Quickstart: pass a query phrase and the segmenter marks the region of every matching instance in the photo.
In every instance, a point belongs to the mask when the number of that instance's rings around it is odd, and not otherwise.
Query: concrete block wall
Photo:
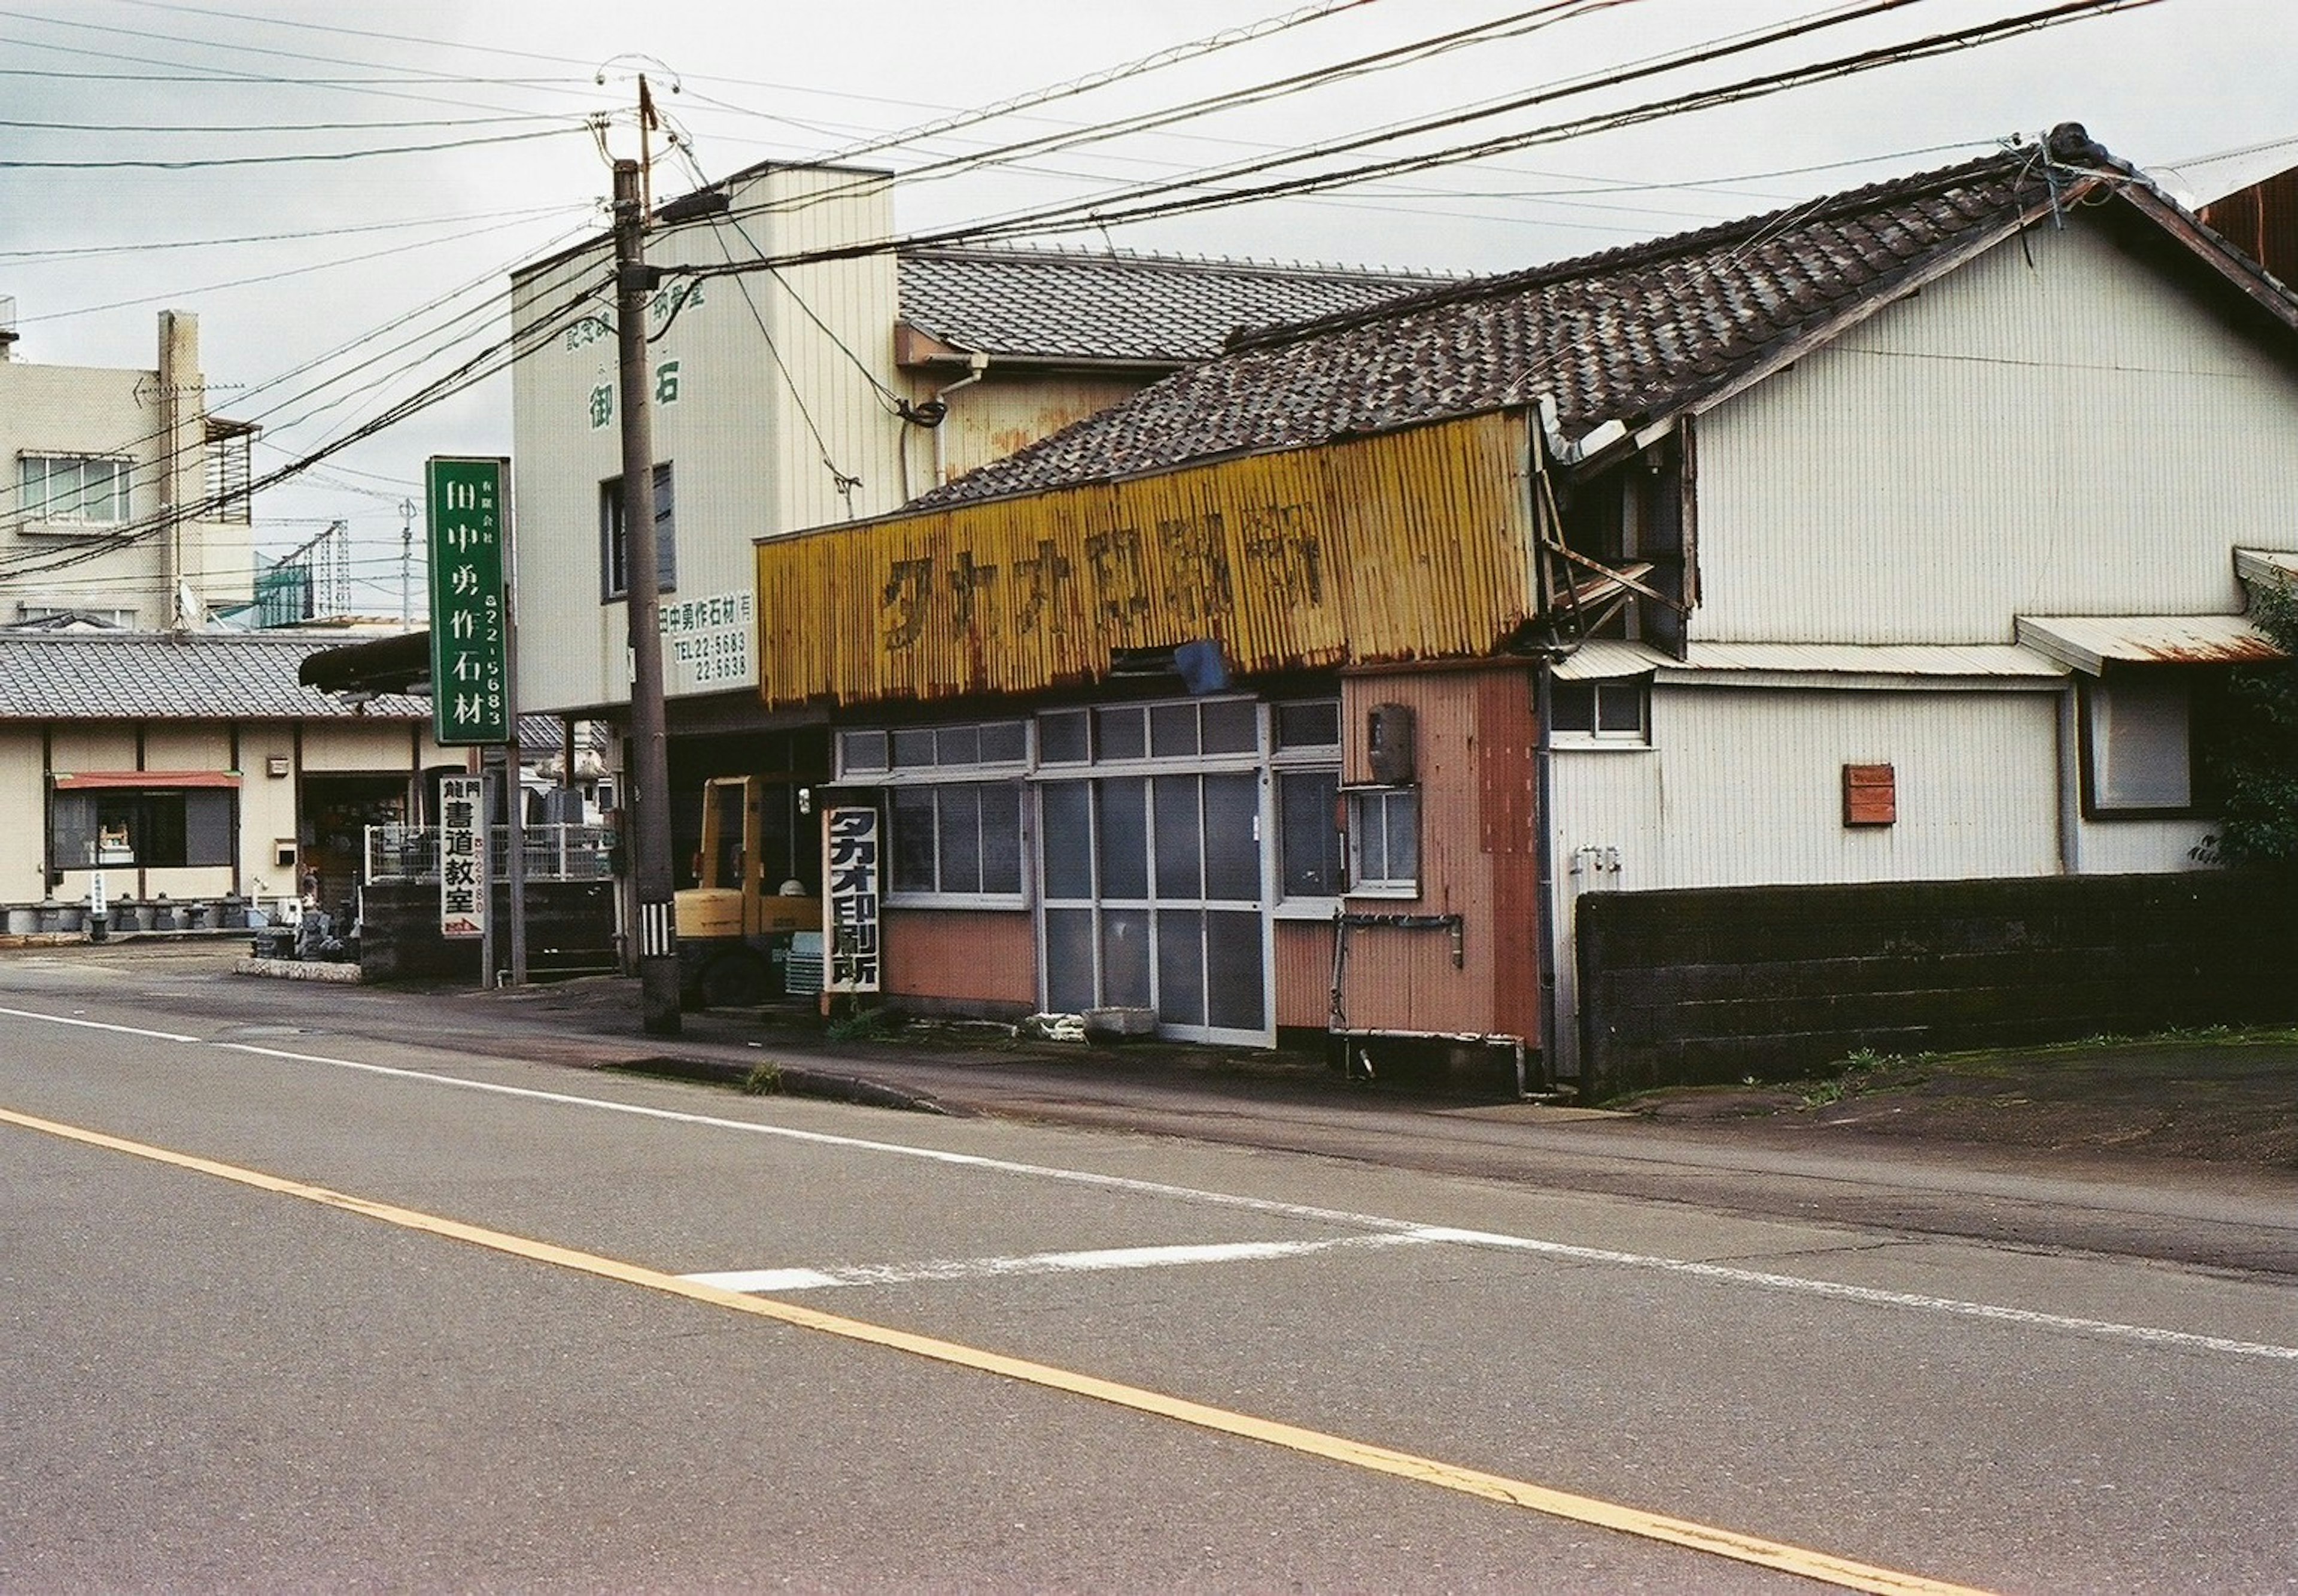
[[[1703,889],[1588,896],[1577,907],[1583,1096],[1593,1102],[1653,1087],[1787,1078],[1827,1065],[1860,1048],[1904,1053],[2070,1040],[2103,1033],[2137,1034],[2172,1027],[2298,1021],[2298,895],[2271,883],[2219,872]]]

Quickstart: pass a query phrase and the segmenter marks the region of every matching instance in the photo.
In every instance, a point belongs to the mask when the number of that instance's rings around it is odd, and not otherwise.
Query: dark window
[[[1634,677],[1596,681],[1556,681],[1551,683],[1550,700],[1553,732],[1624,740],[1643,740],[1648,737],[1649,679]]]
[[[1021,787],[1015,782],[947,783],[892,789],[889,795],[892,865],[891,889],[897,893],[1011,897],[1021,894]]]
[[[628,583],[627,546],[622,477],[617,476],[600,483],[600,516],[602,599],[609,600],[626,597]],[[654,523],[659,591],[668,592],[675,590],[676,550],[673,467],[665,461],[653,467]]]
[[[1338,825],[1339,772],[1327,770],[1281,770],[1277,776],[1280,846],[1280,889],[1285,897],[1335,896],[1345,888],[1346,837]]]
[[[221,789],[120,789],[55,792],[50,813],[51,853],[57,868],[83,868],[97,863],[100,844],[105,863],[146,868],[229,865],[235,862],[236,793]]]

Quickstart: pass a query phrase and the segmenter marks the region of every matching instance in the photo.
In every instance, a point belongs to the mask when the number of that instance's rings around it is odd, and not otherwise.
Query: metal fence
[[[590,881],[609,879],[612,832],[606,827],[578,824],[547,824],[523,827],[525,872],[527,881]],[[439,872],[439,829],[388,824],[367,828],[363,881],[438,879]],[[489,841],[490,872],[499,879],[508,879],[508,827],[493,827]]]

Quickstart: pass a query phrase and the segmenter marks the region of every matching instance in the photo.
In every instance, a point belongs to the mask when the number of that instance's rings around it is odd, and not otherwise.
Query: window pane
[[[1589,682],[1553,681],[1551,684],[1551,713],[1554,731],[1592,732],[1596,728],[1595,683]]]
[[[1191,901],[1203,897],[1202,844],[1199,806],[1199,779],[1194,776],[1166,776],[1154,779],[1157,896],[1162,899]]]
[[[848,771],[884,771],[888,766],[888,738],[884,732],[851,731],[839,733],[839,745],[843,768]]]
[[[936,736],[932,729],[910,728],[894,731],[891,735],[891,757],[893,769],[910,770],[931,767],[935,759]]]
[[[1338,702],[1332,701],[1276,705],[1274,711],[1275,742],[1277,749],[1337,748],[1340,742],[1340,711]]]
[[[1331,896],[1342,890],[1343,836],[1335,824],[1339,774],[1335,771],[1287,771],[1277,775],[1280,838],[1280,885],[1283,897]]]
[[[1044,831],[1041,845],[1046,897],[1057,899],[1090,899],[1093,894],[1090,808],[1091,784],[1083,781],[1047,784],[1039,790]]]
[[[1351,806],[1352,836],[1355,856],[1355,880],[1362,885],[1386,881],[1385,833],[1379,795],[1361,795],[1353,798]]]
[[[1041,764],[1085,763],[1089,757],[1087,712],[1077,710],[1045,714],[1038,718],[1038,755]]]
[[[1251,699],[1228,699],[1203,704],[1203,744],[1205,754],[1258,752],[1259,746],[1259,715],[1257,704]]]
[[[1266,1026],[1261,916],[1255,913],[1211,913],[1206,915],[1206,959],[1210,988],[1207,1022],[1211,1026],[1258,1031]]]
[[[1637,733],[1643,729],[1646,684],[1640,680],[1620,680],[1599,682],[1596,699],[1596,730],[1604,732]]]
[[[938,887],[935,863],[936,834],[934,790],[928,788],[895,789],[889,794],[892,860],[890,887],[897,891],[934,891]],[[729,879],[722,875],[722,884],[732,884]]]
[[[1099,760],[1131,759],[1145,757],[1146,750],[1145,714],[1139,707],[1128,706],[1094,711],[1095,739],[1095,757]]]
[[[1205,1013],[1203,915],[1199,911],[1165,911],[1156,914],[1158,942],[1158,1010],[1161,1020],[1174,1024],[1203,1026]]]
[[[197,866],[227,866],[234,863],[234,794],[226,790],[187,791],[185,795],[186,864]]]
[[[1103,1004],[1107,1006],[1149,1007],[1153,1004],[1151,977],[1150,915],[1146,910],[1104,910],[1102,916],[1101,945]]]
[[[1100,897],[1104,899],[1146,899],[1148,891],[1146,783],[1139,778],[1109,780],[1095,783],[1098,795],[1096,853]]]
[[[1150,751],[1157,757],[1173,757],[1193,756],[1198,752],[1198,720],[1195,705],[1192,703],[1158,705],[1150,709]]]
[[[942,727],[935,733],[935,761],[941,765],[970,766],[979,763],[980,758],[980,727],[973,725]]]
[[[2098,790],[2095,801],[2103,806],[2140,808],[2185,808],[2193,802],[2189,765],[2189,691],[2186,679],[2168,673],[2113,675],[2100,682],[2091,693],[2094,724],[2094,757]]]
[[[980,790],[981,822],[981,889],[988,893],[1014,895],[1021,893],[1021,787],[1014,782],[983,784]]]
[[[1258,835],[1259,777],[1248,772],[1203,777],[1205,823],[1206,891],[1207,898],[1258,903],[1261,893],[1261,852]]]
[[[1385,795],[1385,862],[1390,881],[1397,882],[1416,882],[1418,873],[1418,791],[1402,791]]]
[[[939,871],[942,891],[976,893],[980,889],[980,798],[979,787],[969,784],[934,789],[939,805]]]
[[[1019,764],[1026,758],[1027,746],[1024,723],[1017,720],[988,724],[980,728],[980,759],[986,764]]]
[[[1055,1013],[1079,1013],[1095,1006],[1094,913],[1089,909],[1046,909],[1045,918],[1046,998],[1049,1010]]]

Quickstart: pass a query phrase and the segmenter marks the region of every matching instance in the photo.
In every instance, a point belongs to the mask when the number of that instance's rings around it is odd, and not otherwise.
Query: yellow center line
[[[1564,1519],[1667,1543],[1851,1590],[1895,1596],[1977,1596],[1973,1589],[1847,1559],[1831,1554],[1557,1490],[1363,1442],[1226,1410],[1042,1363],[708,1285],[624,1261],[0,1108],[0,1122],[360,1215],[389,1224],[784,1324],[1109,1403],[1114,1406]]]

